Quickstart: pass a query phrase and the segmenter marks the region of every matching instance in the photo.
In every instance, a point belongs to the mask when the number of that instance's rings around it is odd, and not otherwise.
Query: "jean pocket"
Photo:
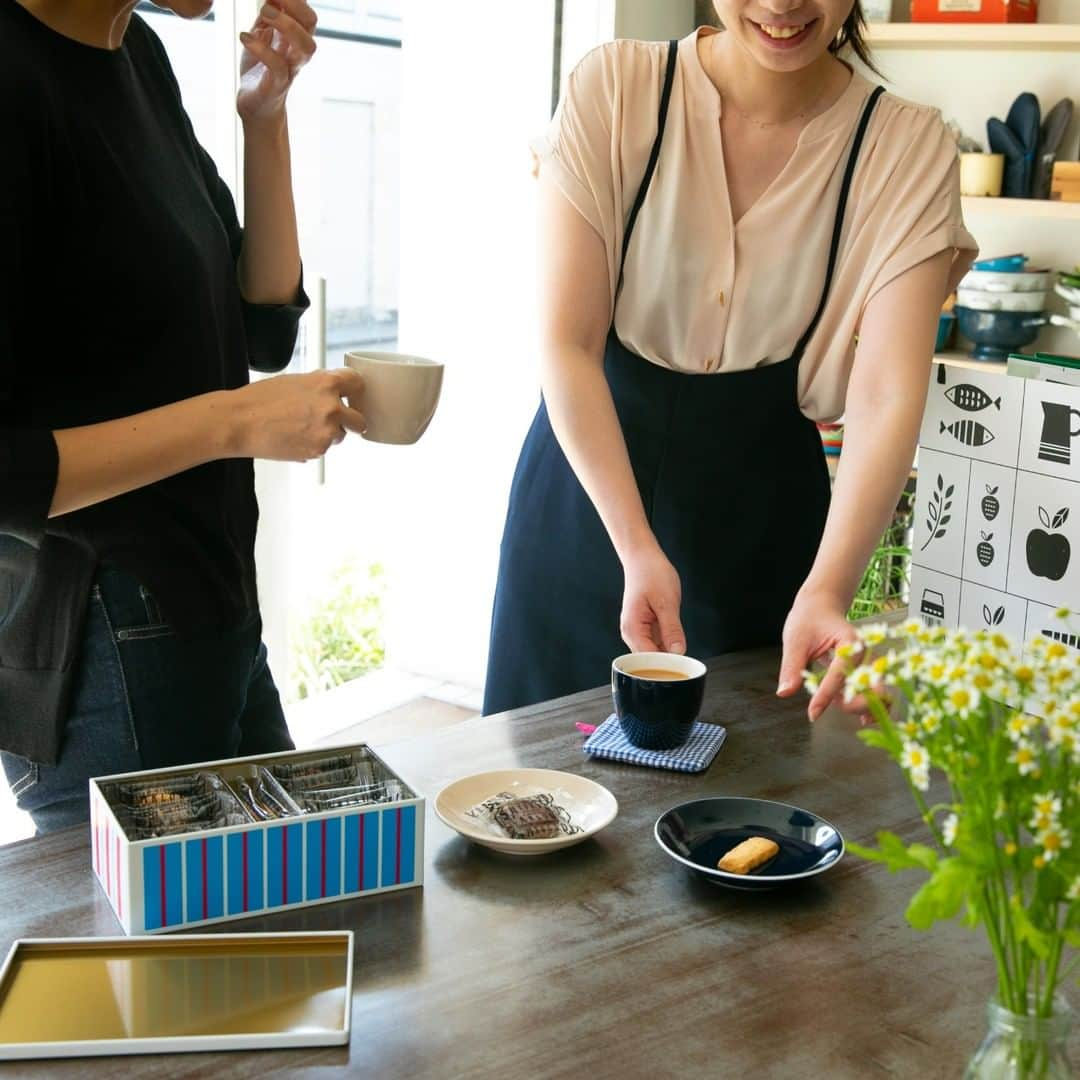
[[[39,766],[25,758],[10,754],[3,754],[4,771],[7,777],[12,796],[17,800],[37,784],[40,778]]]
[[[140,585],[139,593],[146,615],[146,622],[135,625],[117,627],[115,633],[118,642],[147,640],[169,636],[174,632],[172,626],[164,620],[156,600],[150,592]]]

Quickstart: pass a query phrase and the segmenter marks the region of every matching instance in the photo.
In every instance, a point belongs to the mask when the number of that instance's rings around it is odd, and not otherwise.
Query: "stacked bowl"
[[[1016,255],[977,262],[960,283],[955,307],[960,333],[973,343],[972,357],[979,360],[1004,361],[1011,352],[1031,344],[1049,320],[1046,310],[1052,275],[1048,270],[1028,270],[1026,256]]]

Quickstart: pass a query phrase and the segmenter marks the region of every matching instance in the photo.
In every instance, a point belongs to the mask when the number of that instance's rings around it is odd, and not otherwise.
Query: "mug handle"
[[[1073,408],[1075,409],[1070,409],[1070,417],[1075,417],[1080,418],[1080,410]],[[1070,437],[1075,437],[1080,435],[1080,426],[1075,430],[1070,429]]]

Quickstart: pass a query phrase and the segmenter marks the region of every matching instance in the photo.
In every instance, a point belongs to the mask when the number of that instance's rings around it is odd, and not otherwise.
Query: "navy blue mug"
[[[667,653],[632,653],[617,658],[612,665],[612,691],[615,709],[622,732],[631,743],[640,748],[658,750],[676,748],[684,743],[700,713],[705,688],[706,666],[698,660]]]

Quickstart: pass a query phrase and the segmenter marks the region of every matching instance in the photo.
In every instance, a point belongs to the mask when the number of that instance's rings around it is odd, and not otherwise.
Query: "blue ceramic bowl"
[[[787,804],[754,798],[732,797],[711,797],[691,801],[670,809],[657,820],[654,831],[657,842],[669,856],[712,884],[743,890],[763,890],[804,880],[822,873],[837,863],[844,853],[844,840],[832,824],[810,812]],[[716,864],[729,850],[750,837],[764,837],[777,842],[780,850],[772,860],[748,874],[742,875],[719,870]]]
[[[1033,342],[1041,329],[1049,320],[1044,313],[975,310],[957,306],[956,311],[960,333],[976,345],[971,354],[975,359],[996,360],[1006,360],[1009,353]]]
[[[645,749],[660,750],[678,747],[686,741],[701,709],[705,687],[706,669],[702,662],[687,657],[663,653],[634,653],[619,657],[612,663],[612,690],[614,706],[622,732],[633,745]],[[669,671],[681,677],[674,679],[650,678],[646,673],[650,671]]]

